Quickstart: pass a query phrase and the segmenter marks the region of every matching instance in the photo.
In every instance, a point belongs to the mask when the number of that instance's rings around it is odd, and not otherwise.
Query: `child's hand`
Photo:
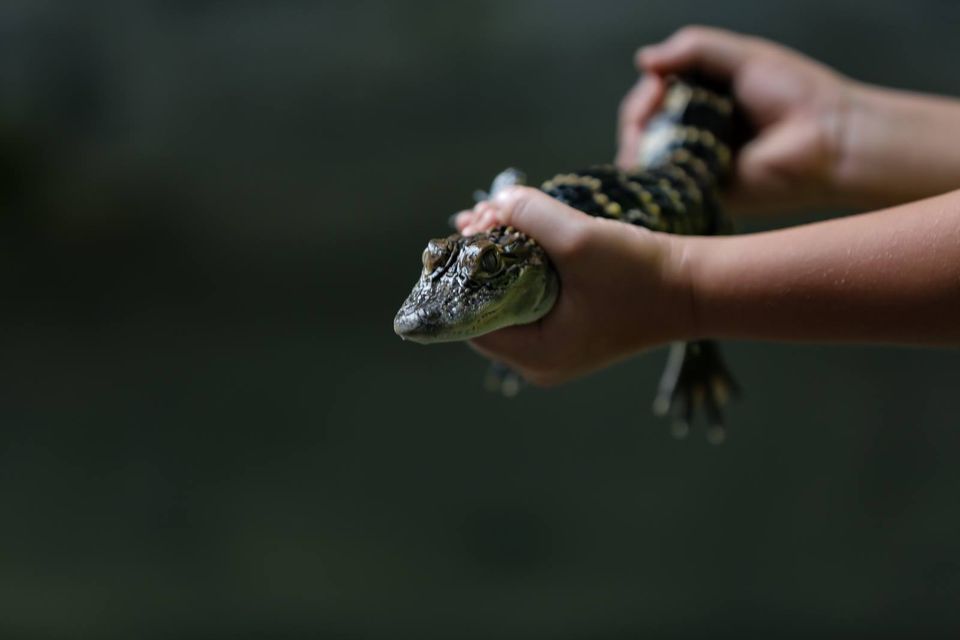
[[[696,70],[731,82],[734,95],[757,132],[756,138],[745,145],[738,159],[729,200],[734,209],[787,209],[835,204],[837,164],[842,160],[847,110],[854,84],[832,70],[794,51],[765,40],[712,28],[686,27],[663,42],[643,48],[637,53],[636,64],[646,74],[621,103],[618,165],[626,169],[635,165],[644,124],[658,107],[664,88],[663,76]]]
[[[689,288],[686,284],[682,255],[672,237],[620,222],[590,217],[530,187],[512,187],[457,218],[457,226],[466,236],[498,225],[510,225],[535,238],[549,254],[560,276],[561,290],[555,308],[542,320],[529,325],[509,327],[472,340],[472,345],[484,355],[507,364],[532,382],[542,385],[556,384],[600,368],[650,346],[693,335],[693,314]]]

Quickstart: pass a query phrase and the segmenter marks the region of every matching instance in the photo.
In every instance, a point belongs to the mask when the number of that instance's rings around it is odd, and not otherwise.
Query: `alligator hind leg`
[[[517,395],[524,384],[522,376],[502,363],[496,362],[491,362],[488,368],[484,383],[487,390],[497,393],[509,398]]]
[[[724,364],[718,345],[712,341],[677,342],[672,345],[653,406],[654,414],[662,416],[672,413],[673,419],[671,430],[675,437],[681,438],[686,436],[696,412],[702,408],[708,422],[707,440],[716,445],[724,441],[726,434],[723,419],[722,409],[730,397],[739,393],[739,388]]]

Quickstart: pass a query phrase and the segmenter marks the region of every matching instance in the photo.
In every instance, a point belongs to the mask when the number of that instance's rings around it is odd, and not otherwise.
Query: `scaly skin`
[[[546,254],[532,239],[509,227],[500,227],[486,233],[465,237],[455,234],[443,239],[431,240],[422,257],[423,271],[420,279],[396,316],[394,327],[398,335],[413,342],[426,343],[464,340],[510,325],[532,322],[544,316],[552,307],[558,294],[558,280]]]
[[[731,97],[702,80],[672,80],[659,112],[647,123],[638,161],[641,169],[625,173],[612,166],[599,166],[574,173],[557,175],[540,186],[546,194],[589,215],[610,218],[664,232],[700,235],[727,233],[728,227],[718,205],[718,191],[730,176],[732,157],[743,133]],[[422,343],[466,340],[508,326],[534,322],[549,313],[558,294],[560,282],[545,252],[533,240],[510,228],[501,227],[472,236],[452,235],[445,239],[432,240],[423,254],[423,274],[395,318],[394,329],[402,338]],[[701,341],[675,345],[654,404],[655,413],[675,413],[674,434],[685,435],[695,408],[702,405],[711,423],[710,439],[718,443],[724,438],[721,407],[735,387],[713,343]],[[517,391],[519,378],[502,367],[494,370],[493,386],[510,395]],[[509,169],[496,178],[492,191],[520,182],[522,174]]]
[[[725,224],[715,197],[718,187],[728,176],[737,133],[730,97],[696,84],[676,80],[669,90],[660,113],[651,120],[639,160],[643,169],[626,174],[611,166],[599,166],[574,173],[557,175],[540,186],[547,194],[590,215],[611,218],[665,232],[704,235],[725,232]],[[395,333],[406,339],[423,343],[465,340],[506,326],[534,322],[548,313],[557,294],[557,278],[546,256],[536,243],[511,229],[500,228],[467,238],[458,235],[432,240],[423,255],[424,268],[421,278],[395,318]],[[493,191],[517,182],[517,172],[508,169],[495,180]],[[483,268],[481,257],[485,252],[493,270]]]

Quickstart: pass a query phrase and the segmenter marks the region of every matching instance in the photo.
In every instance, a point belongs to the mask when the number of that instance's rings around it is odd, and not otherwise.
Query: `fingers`
[[[468,343],[471,348],[485,357],[496,362],[502,362],[521,375],[525,380],[538,386],[552,386],[570,378],[571,374],[548,360],[547,356],[553,351],[546,348],[542,337],[542,326],[540,322],[526,325],[509,327],[475,338]]]
[[[475,217],[474,210],[466,210],[454,214],[452,218],[454,225],[458,231],[462,233],[464,229],[468,226]]]
[[[526,373],[531,359],[535,359],[539,342],[539,330],[535,322],[534,324],[507,327],[472,339],[469,343],[472,348],[488,358],[500,361],[519,371]]]
[[[586,215],[562,204],[539,190],[529,187],[510,187],[501,191],[490,201],[477,205],[473,213],[473,217],[461,232],[465,235],[474,234],[499,225],[512,226],[536,239],[549,252],[567,250],[570,244],[580,232]]]
[[[489,229],[498,224],[495,217],[496,207],[487,200],[476,205],[473,210],[464,212],[462,218],[458,218],[458,228],[463,236],[467,236],[475,234]]]
[[[497,207],[489,200],[480,201],[472,210],[465,210],[455,215],[454,219],[456,227],[462,235],[471,235],[490,228],[496,225],[494,214]]]
[[[616,163],[621,169],[628,169],[636,165],[639,146],[643,128],[661,101],[665,90],[665,84],[660,76],[653,74],[645,74],[624,98],[619,108],[618,127],[618,151]]]
[[[784,149],[792,149],[803,148],[803,139],[804,133],[791,123],[782,123],[768,129],[760,136],[744,145],[737,159],[737,185],[747,192],[755,193],[759,196],[782,190],[786,187],[791,175],[790,168],[784,160],[792,161],[793,155],[784,153]]]
[[[636,58],[636,65],[643,70],[663,75],[693,69],[697,69],[722,77],[731,77],[740,69],[753,53],[755,49],[755,41],[750,37],[720,29],[696,26],[682,28],[662,43],[645,47],[638,51]]]

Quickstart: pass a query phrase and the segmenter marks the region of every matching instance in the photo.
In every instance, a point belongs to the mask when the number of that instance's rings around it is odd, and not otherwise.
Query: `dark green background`
[[[731,412],[732,438],[721,448],[709,447],[699,431],[677,443],[648,411],[664,353],[657,352],[568,386],[504,401],[481,390],[482,361],[462,346],[417,347],[393,336],[391,318],[418,274],[420,250],[495,172],[515,164],[537,179],[612,157],[615,107],[634,79],[632,51],[691,21],[727,26],[784,41],[864,81],[960,95],[960,6],[952,2],[547,2],[447,3],[165,2],[61,3],[7,0],[0,9],[0,571],[0,635],[4,638],[651,638],[944,635],[960,631],[960,406],[957,351],[730,343],[726,351],[747,395]],[[741,224],[747,230],[798,221],[781,219]]]

